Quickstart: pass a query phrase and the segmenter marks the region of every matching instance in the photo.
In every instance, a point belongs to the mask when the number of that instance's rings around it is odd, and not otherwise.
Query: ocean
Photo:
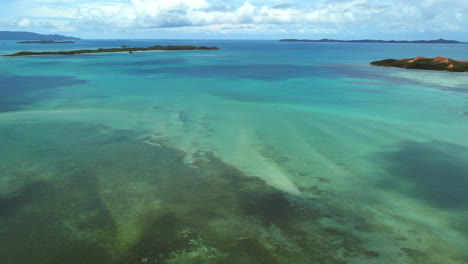
[[[293,264],[330,263],[468,263],[468,74],[370,66],[369,62],[380,59],[443,56],[468,61],[468,46],[448,44],[295,43],[261,40],[83,40],[73,44],[17,44],[11,41],[0,41],[0,55],[26,50],[71,50],[88,48],[135,47],[172,44],[218,46],[218,51],[160,51],[59,56],[0,57],[0,260],[1,264],[42,263],[156,263]]]

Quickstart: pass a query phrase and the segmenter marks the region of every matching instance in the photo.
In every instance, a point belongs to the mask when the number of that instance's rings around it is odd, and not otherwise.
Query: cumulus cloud
[[[349,30],[366,28],[383,29],[391,31],[455,31],[466,30],[468,23],[468,2],[464,0],[436,0],[418,1],[396,0],[338,0],[300,1],[277,2],[273,4],[263,1],[228,2],[221,0],[112,0],[107,1],[73,0],[19,0],[15,6],[16,10],[27,10],[15,12],[24,17],[17,23],[17,27],[28,27],[34,24],[56,25],[60,30],[127,30],[173,28],[228,32],[251,32],[256,30],[259,32],[297,30],[297,32],[337,32],[341,30]]]
[[[17,24],[18,26],[18,27],[22,28],[26,28],[31,26],[31,21],[28,19],[23,19],[19,20]]]
[[[77,19],[81,22],[97,22],[128,27],[160,28],[171,27],[202,26],[221,24],[299,24],[322,24],[341,25],[358,21],[355,13],[362,15],[373,12],[350,3],[342,3],[315,5],[277,5],[273,6],[263,5],[255,5],[250,2],[245,2],[237,7],[227,6],[216,6],[212,3],[204,0],[185,1],[181,0],[166,1],[158,0],[133,0],[129,3],[99,4],[79,8]]]

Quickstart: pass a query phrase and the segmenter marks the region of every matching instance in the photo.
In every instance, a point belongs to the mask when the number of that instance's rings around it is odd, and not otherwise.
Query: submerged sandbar
[[[45,55],[76,55],[81,54],[104,53],[123,52],[127,52],[132,53],[138,51],[144,51],[167,50],[219,50],[219,48],[214,46],[212,47],[203,46],[183,45],[170,45],[166,46],[157,45],[144,48],[140,47],[130,48],[126,47],[118,48],[101,48],[93,50],[89,49],[78,50],[66,51],[54,51],[38,52],[24,51],[4,56],[7,57],[30,56]]]

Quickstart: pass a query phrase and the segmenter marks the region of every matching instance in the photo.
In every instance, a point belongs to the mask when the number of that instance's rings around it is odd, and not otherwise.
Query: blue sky
[[[468,0],[308,0],[248,1],[202,0],[20,0],[0,0],[2,15],[0,19],[0,30],[31,31],[41,33],[54,33],[77,36],[85,38],[176,38],[225,39],[243,38],[248,39],[311,38],[361,39],[365,38],[384,39],[431,39],[442,38],[468,41]]]

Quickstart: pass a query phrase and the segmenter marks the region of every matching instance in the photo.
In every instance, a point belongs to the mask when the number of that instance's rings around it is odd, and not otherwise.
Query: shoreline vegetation
[[[404,68],[411,69],[434,70],[442,71],[463,72],[468,72],[468,61],[460,61],[440,56],[433,58],[419,57],[399,60],[395,59],[389,59],[371,62],[370,65],[379,66],[384,66]]]
[[[16,42],[19,44],[72,44],[76,42],[71,41],[64,41],[46,40],[39,40],[37,41],[26,41]]]
[[[24,51],[8,55],[4,55],[3,57],[14,57],[27,56],[50,55],[74,55],[85,54],[104,53],[127,52],[131,53],[139,51],[150,51],[165,50],[169,51],[188,50],[219,50],[219,48],[215,46],[211,47],[204,46],[182,45],[172,45],[166,46],[156,45],[145,48],[138,47],[134,48],[123,47],[121,48],[100,48],[95,50],[87,49],[82,50],[62,51],[54,51],[38,52]]]
[[[468,43],[454,40],[436,39],[438,40],[417,40],[413,41],[401,40],[375,40],[371,39],[355,40],[346,40],[324,39],[317,40],[299,39],[282,39],[278,41],[281,42],[302,42],[325,43],[384,43],[407,44],[412,44],[410,43],[419,44],[468,44]]]

